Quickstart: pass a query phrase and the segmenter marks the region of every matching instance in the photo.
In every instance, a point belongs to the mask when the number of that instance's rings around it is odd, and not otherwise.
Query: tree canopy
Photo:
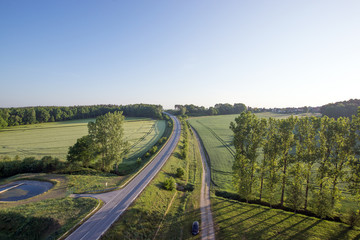
[[[80,162],[84,167],[88,167],[91,164],[100,170],[109,171],[115,166],[116,172],[119,162],[120,164],[128,151],[128,142],[124,140],[124,133],[123,129],[124,117],[121,112],[107,113],[107,114],[97,117],[95,122],[89,122],[88,127],[89,135],[83,137],[77,140],[76,144],[69,148],[69,152],[67,158],[69,162]]]

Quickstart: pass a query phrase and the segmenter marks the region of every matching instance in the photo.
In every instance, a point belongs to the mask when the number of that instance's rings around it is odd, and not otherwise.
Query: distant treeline
[[[337,118],[342,117],[351,117],[357,113],[357,110],[360,105],[360,99],[349,99],[351,100],[327,104],[323,106],[322,106],[320,110],[321,114],[325,115],[329,117]]]
[[[199,116],[221,115],[232,114],[239,114],[244,111],[246,110],[246,105],[242,103],[236,103],[233,105],[226,103],[224,104],[217,104],[213,107],[206,108],[202,106],[196,106],[192,104],[188,105],[175,105],[175,109],[177,109],[172,113],[178,115]]]
[[[94,118],[110,112],[112,113],[116,111],[122,111],[126,117],[147,117],[157,119],[162,119],[162,105],[138,104],[131,105],[101,105],[81,106],[59,107],[52,106],[46,107],[33,107],[11,108],[0,108],[0,128],[8,126],[13,126],[29,124],[61,121],[79,119]]]

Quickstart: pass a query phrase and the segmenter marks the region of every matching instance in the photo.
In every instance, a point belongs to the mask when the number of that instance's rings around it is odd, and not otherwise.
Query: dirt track
[[[215,235],[213,219],[211,210],[210,193],[210,186],[211,182],[210,173],[210,169],[207,163],[203,148],[201,143],[199,139],[199,137],[195,131],[192,131],[195,133],[199,147],[201,155],[202,161],[203,174],[202,175],[202,183],[200,200],[201,218],[201,225],[200,229],[201,233],[201,239],[211,240],[215,239]]]

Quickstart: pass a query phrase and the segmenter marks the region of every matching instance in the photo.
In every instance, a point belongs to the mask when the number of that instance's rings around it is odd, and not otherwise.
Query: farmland
[[[229,191],[234,191],[232,184],[232,168],[235,151],[232,143],[233,135],[232,131],[229,128],[230,123],[239,115],[222,115],[220,116],[198,117],[188,119],[189,122],[199,134],[210,159],[211,175],[212,181],[216,188]],[[257,113],[257,117],[270,118],[268,117],[277,118],[286,118],[290,116],[289,114],[263,113]],[[303,114],[295,116],[305,116]]]
[[[65,160],[69,146],[73,145],[77,139],[87,134],[87,123],[95,119],[85,119],[83,120],[76,120],[51,123],[46,123],[11,127],[0,130],[0,156],[8,156],[12,158],[17,155],[21,158],[32,156],[39,158],[49,155]],[[161,137],[165,130],[165,121],[161,120],[159,121],[142,118],[127,118],[124,125],[124,132],[126,138],[129,142],[131,149],[127,160],[133,160],[145,152]]]

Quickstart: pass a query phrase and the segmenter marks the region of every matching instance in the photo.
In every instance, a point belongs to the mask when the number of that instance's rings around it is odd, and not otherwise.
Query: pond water
[[[53,187],[53,184],[49,182],[41,181],[28,180],[24,180],[22,181],[18,181],[11,183],[11,185],[4,186],[0,186],[0,192],[5,189],[10,189],[0,193],[0,201],[16,201],[25,199],[30,198],[45,192],[49,190],[49,189]]]

